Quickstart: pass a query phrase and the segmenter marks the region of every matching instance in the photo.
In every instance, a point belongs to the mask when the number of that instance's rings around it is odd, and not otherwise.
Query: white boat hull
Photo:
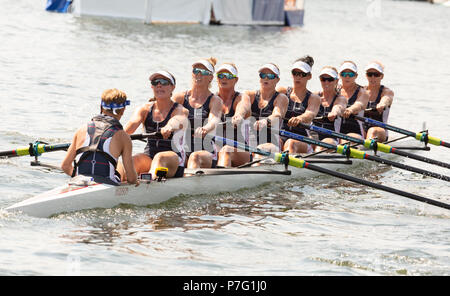
[[[321,174],[311,170],[290,167],[291,175],[275,174],[256,174],[251,173],[224,175],[198,175],[181,178],[175,178],[160,182],[154,181],[147,183],[142,183],[138,186],[130,185],[116,186],[96,183],[88,186],[64,185],[38,195],[8,207],[6,211],[20,211],[26,214],[37,217],[49,217],[55,214],[97,208],[111,208],[123,204],[142,206],[160,203],[180,195],[216,194],[226,192],[231,192],[246,188],[253,188],[269,182],[284,181],[295,178],[309,178]],[[336,164],[321,164],[321,166],[333,169],[339,168],[352,167],[352,165]],[[284,165],[270,165],[271,169],[283,171]],[[245,170],[262,171],[266,166],[254,167]]]

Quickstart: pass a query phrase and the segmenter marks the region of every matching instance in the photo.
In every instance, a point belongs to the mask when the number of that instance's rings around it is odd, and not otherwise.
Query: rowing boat
[[[266,183],[285,181],[302,178],[306,180],[322,174],[315,171],[288,166],[267,159],[265,162],[256,167],[208,169],[186,169],[185,173],[191,176],[180,178],[172,178],[165,180],[155,181],[142,180],[139,186],[124,184],[119,186],[97,183],[88,178],[78,177],[73,178],[66,184],[23,201],[6,208],[7,211],[19,211],[31,216],[42,217],[48,217],[60,213],[99,208],[112,208],[124,204],[139,206],[144,206],[161,203],[181,195],[220,194],[218,193],[232,192],[247,188],[255,188]],[[313,163],[320,163],[321,167],[333,170],[348,170],[360,163],[368,168],[372,165],[361,159],[347,159],[341,155],[331,154],[324,157],[319,156],[307,160]],[[388,158],[395,158],[395,155],[388,155]]]
[[[59,213],[76,211],[97,208],[111,208],[123,204],[143,206],[161,203],[178,196],[183,195],[215,194],[257,187],[265,183],[282,181],[301,178],[305,179],[315,177],[322,173],[382,190],[423,202],[450,209],[450,205],[413,194],[340,173],[339,169],[356,167],[351,162],[362,162],[367,159],[376,162],[390,165],[450,182],[450,177],[390,161],[393,157],[413,155],[405,152],[395,152],[399,149],[383,144],[378,145],[381,151],[387,153],[384,158],[371,155],[368,151],[364,152],[345,145],[338,146],[325,143],[285,131],[279,130],[280,134],[308,143],[321,146],[344,155],[328,154],[327,160],[307,159],[282,153],[275,153],[267,152],[251,146],[218,136],[213,136],[217,141],[244,150],[264,156],[266,160],[257,165],[241,168],[199,169],[185,170],[187,176],[180,178],[149,180],[142,180],[139,186],[124,184],[117,186],[94,182],[91,177],[79,176],[73,178],[66,184],[23,201],[6,208],[7,211],[20,211],[31,216],[42,217],[48,217]],[[335,134],[343,139],[362,144],[376,151],[377,146],[340,134]],[[450,164],[415,155],[415,159],[449,168]],[[446,142],[432,140],[432,144],[445,146]],[[33,151],[30,143],[29,155],[37,155]],[[413,145],[408,142],[409,148],[419,148]],[[10,151],[6,151],[6,155],[16,155]],[[410,134],[409,131],[397,129],[401,132]],[[156,136],[148,134],[137,137]],[[320,166],[313,164],[315,162],[321,162]],[[351,161],[344,156],[352,157]],[[431,138],[426,135],[425,139]]]
[[[97,183],[85,178],[72,179],[66,184],[23,201],[6,208],[7,211],[20,211],[31,216],[42,217],[49,217],[55,214],[97,208],[111,208],[123,204],[129,204],[139,206],[143,206],[161,203],[178,196],[183,195],[215,194],[236,191],[246,188],[257,187],[265,183],[302,178],[313,178],[321,173],[293,167],[287,170],[283,164],[275,163],[266,163],[256,167],[243,168],[205,169],[186,170],[191,176],[180,178],[172,178],[165,180],[155,181],[141,180],[140,186],[125,184],[118,186]],[[348,162],[336,155],[336,161],[329,161],[321,165],[332,170],[350,168],[355,160]]]

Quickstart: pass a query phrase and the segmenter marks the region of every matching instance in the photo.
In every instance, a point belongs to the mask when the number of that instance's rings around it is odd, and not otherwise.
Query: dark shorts
[[[178,166],[177,170],[174,176],[172,177],[175,178],[179,178],[184,176],[184,171],[185,167],[183,166]]]

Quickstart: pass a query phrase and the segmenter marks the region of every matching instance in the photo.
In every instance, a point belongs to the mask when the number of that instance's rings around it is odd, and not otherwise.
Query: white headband
[[[358,72],[357,69],[356,65],[350,62],[347,62],[343,63],[340,67],[339,72],[343,72],[341,71],[348,69],[356,73]]]
[[[324,74],[328,75],[334,78],[335,79],[339,78],[338,77],[338,73],[333,69],[329,68],[323,68],[320,73],[319,76],[323,75]]]
[[[175,86],[175,82],[174,78],[169,72],[165,71],[159,71],[154,73],[150,76],[149,80],[150,79],[151,80],[158,75],[160,75],[170,80],[173,86],[174,84]]]
[[[266,64],[261,67],[258,71],[260,72],[264,69],[268,69],[272,71],[274,73],[279,77],[280,76],[280,72],[278,68],[274,65],[269,63],[270,64]]]
[[[201,64],[206,67],[209,71],[213,73],[215,72],[214,70],[214,66],[208,61],[204,59],[203,59],[201,60],[200,60],[194,63],[192,66],[194,66],[198,64]]]
[[[222,64],[217,70],[217,72],[219,72],[223,70],[227,70],[228,71],[235,76],[238,77],[238,73],[237,68],[230,64]]]
[[[310,73],[312,69],[310,65],[302,61],[296,61],[298,62],[294,63],[291,70],[298,69],[304,72],[305,73]]]
[[[366,71],[370,69],[374,69],[383,74],[384,72],[383,73],[383,68],[377,63],[370,63],[365,69]]]

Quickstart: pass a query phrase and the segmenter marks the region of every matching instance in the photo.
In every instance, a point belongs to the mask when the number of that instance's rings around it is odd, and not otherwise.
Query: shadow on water
[[[333,180],[323,176],[311,181],[301,179],[288,182],[267,184],[255,189],[246,189],[231,193],[225,193],[218,195],[179,196],[161,204],[144,207],[125,205],[110,209],[97,209],[57,215],[55,219],[71,220],[81,227],[63,236],[75,243],[80,243],[112,246],[116,244],[121,244],[125,241],[139,243],[138,233],[153,233],[171,231],[182,232],[211,229],[218,230],[232,223],[250,224],[258,228],[259,222],[268,218],[283,219],[291,211],[295,211],[297,216],[308,217],[313,210],[331,211],[344,207],[347,211],[351,211],[347,202],[357,203],[359,197],[368,193],[367,189],[360,185],[340,180]],[[363,176],[374,181],[383,173],[390,169],[386,167],[377,169]]]

